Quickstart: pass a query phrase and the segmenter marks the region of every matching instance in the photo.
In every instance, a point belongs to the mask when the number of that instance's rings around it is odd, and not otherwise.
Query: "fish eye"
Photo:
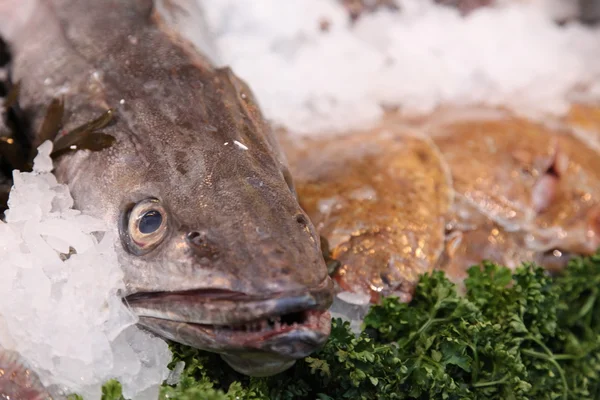
[[[163,240],[167,233],[167,212],[157,199],[151,198],[137,203],[128,214],[127,228],[128,246],[131,251],[135,254],[143,254],[157,247]]]
[[[159,211],[155,210],[148,211],[139,218],[138,229],[143,234],[150,234],[157,231],[161,227],[162,223],[162,215]]]

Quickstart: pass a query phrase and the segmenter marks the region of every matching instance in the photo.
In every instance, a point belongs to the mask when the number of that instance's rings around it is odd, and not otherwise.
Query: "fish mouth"
[[[159,335],[177,342],[201,349],[222,354],[226,362],[239,372],[253,376],[268,376],[282,371],[292,366],[295,360],[303,358],[319,349],[328,339],[331,328],[331,317],[328,310],[333,300],[333,282],[329,277],[318,286],[307,290],[277,293],[266,296],[249,295],[244,293],[217,289],[200,289],[177,292],[154,292],[138,293],[127,296],[124,301],[139,318],[138,324]]]

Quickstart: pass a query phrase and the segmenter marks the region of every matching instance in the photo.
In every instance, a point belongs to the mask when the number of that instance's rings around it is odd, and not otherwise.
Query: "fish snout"
[[[308,217],[298,206],[289,205],[282,210],[275,210],[270,214],[258,216],[248,210],[242,210],[233,218],[221,218],[212,222],[198,221],[183,225],[179,231],[177,244],[172,251],[179,252],[184,249],[191,269],[215,273],[232,281],[229,287],[253,295],[267,295],[288,292],[310,291],[324,282],[328,276],[327,270],[316,231]]]

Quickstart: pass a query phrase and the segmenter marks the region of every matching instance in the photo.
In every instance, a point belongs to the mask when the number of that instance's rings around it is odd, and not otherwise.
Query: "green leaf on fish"
[[[114,109],[109,109],[101,116],[96,119],[78,127],[56,140],[54,144],[54,149],[50,156],[55,159],[67,153],[79,150],[84,150],[99,151],[107,148],[113,145],[116,140],[114,136],[105,133],[97,132],[107,126],[114,119]]]
[[[32,147],[36,149],[41,144],[47,140],[53,141],[56,137],[62,127],[64,114],[64,103],[62,99],[55,98],[49,105],[40,129]]]

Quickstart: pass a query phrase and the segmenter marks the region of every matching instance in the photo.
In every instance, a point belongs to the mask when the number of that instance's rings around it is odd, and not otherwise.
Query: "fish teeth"
[[[318,317],[314,314],[308,313],[303,315],[303,321],[299,322],[283,322],[281,316],[274,316],[267,318],[248,322],[244,324],[236,325],[224,325],[217,328],[225,330],[232,330],[243,331],[253,333],[265,331],[280,330],[283,328],[297,328],[305,324],[316,324],[318,321]]]
[[[245,330],[247,332],[260,332],[269,329],[269,321],[265,319],[261,320],[249,322],[239,327],[238,330],[241,329]]]
[[[270,317],[268,320],[268,326],[270,330],[277,330],[281,328],[281,317],[279,316],[273,316],[275,317]]]

